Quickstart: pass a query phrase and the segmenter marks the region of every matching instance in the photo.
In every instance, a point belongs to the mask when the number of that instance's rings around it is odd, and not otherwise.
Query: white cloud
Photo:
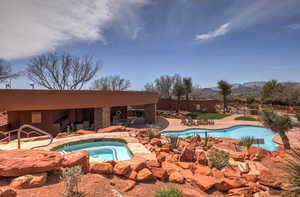
[[[289,28],[293,30],[297,30],[300,29],[300,24],[290,24],[292,25],[288,25],[288,29]]]
[[[31,0],[22,1],[18,0],[2,0],[0,7],[0,58],[12,59],[30,56],[49,51],[70,41],[79,40],[100,40],[106,43],[106,38],[103,32],[108,28],[114,26],[118,28],[130,38],[137,35],[136,30],[140,22],[135,11],[145,4],[147,0],[67,0],[53,0],[49,1]]]
[[[230,28],[230,23],[226,23],[222,25],[213,31],[209,32],[210,33],[196,35],[196,40],[205,40],[215,38],[219,36],[225,35],[229,30]]]

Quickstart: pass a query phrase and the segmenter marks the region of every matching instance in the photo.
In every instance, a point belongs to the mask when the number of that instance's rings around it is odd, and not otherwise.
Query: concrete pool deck
[[[242,125],[257,126],[263,126],[261,122],[257,121],[251,121],[235,120],[235,118],[242,116],[244,116],[241,114],[234,114],[221,119],[214,120],[215,124],[213,125],[206,125],[194,126],[190,126],[182,125],[180,119],[176,119],[162,118],[158,120],[158,124],[160,125],[167,121],[169,123],[165,126],[164,126],[162,131],[160,132],[169,131],[180,131],[194,128],[209,129],[222,129],[231,127],[236,126]]]
[[[35,150],[51,150],[55,148],[56,147],[62,146],[65,144],[84,141],[94,140],[98,139],[109,140],[121,140],[126,142],[129,149],[135,157],[148,160],[156,160],[156,156],[149,151],[145,146],[138,142],[138,141],[135,137],[131,137],[129,133],[130,132],[115,132],[111,133],[99,133],[82,135],[62,138],[55,138],[53,139],[53,143],[45,147],[38,148]],[[45,139],[47,140],[39,140],[35,141],[21,142],[21,149],[30,149],[34,147],[48,144],[48,143],[50,139]],[[0,150],[10,150],[17,149],[17,140],[15,140],[7,144],[1,144],[0,146]]]

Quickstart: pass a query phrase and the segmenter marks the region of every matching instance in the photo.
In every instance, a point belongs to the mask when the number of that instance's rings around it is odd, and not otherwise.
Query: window
[[[38,123],[42,123],[42,113],[40,112],[32,112],[31,115],[31,122],[37,124]]]
[[[200,110],[201,109],[201,105],[200,104],[196,104],[196,110]]]

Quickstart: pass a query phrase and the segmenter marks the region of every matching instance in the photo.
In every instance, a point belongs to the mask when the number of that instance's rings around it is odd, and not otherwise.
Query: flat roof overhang
[[[151,92],[135,91],[106,91],[84,90],[36,90],[4,89],[0,90],[0,111],[14,111],[37,110],[50,110],[69,109],[94,108],[120,106],[142,105],[149,104],[156,104],[159,99],[159,94]]]

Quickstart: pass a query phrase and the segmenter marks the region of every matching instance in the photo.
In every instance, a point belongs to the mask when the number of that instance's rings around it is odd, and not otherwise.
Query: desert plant
[[[287,138],[286,132],[294,126],[292,122],[290,117],[288,115],[282,114],[281,113],[270,110],[264,110],[263,112],[262,110],[261,116],[263,124],[274,132],[278,133],[281,138],[282,142],[284,146],[284,149],[291,149],[288,137]]]
[[[244,146],[248,149],[247,150],[253,145],[254,141],[254,137],[250,136],[244,136],[246,137],[242,137],[241,140],[240,145]]]
[[[171,136],[170,139],[170,143],[174,149],[175,148],[176,148],[178,143],[178,139],[180,139],[176,136]]]
[[[287,159],[284,166],[285,174],[288,179],[293,187],[289,190],[287,196],[291,197],[295,197],[300,196],[300,150],[298,149],[299,150],[294,150],[292,153],[292,157],[291,159]]]
[[[171,188],[173,189],[163,189],[156,193],[155,196],[156,197],[183,197],[183,195],[181,191],[175,188]]]
[[[63,195],[65,197],[82,197],[83,195],[83,193],[79,191],[78,185],[81,180],[81,178],[82,170],[80,166],[73,166],[75,167],[67,168],[63,171],[61,176],[60,179],[64,182],[65,188]]]
[[[231,94],[232,90],[231,91],[232,86],[227,82],[223,80],[222,80],[218,82],[219,93],[223,96],[223,104],[224,108],[223,109],[224,113],[226,112],[227,108],[227,96],[229,96]]]
[[[147,131],[147,135],[150,140],[154,138],[155,137],[155,133],[153,129],[151,128],[150,127]]]
[[[224,167],[228,165],[229,157],[229,153],[226,152],[222,150],[213,150],[215,151],[210,151],[208,154],[208,158],[212,165],[214,167],[218,169],[222,169]]]

